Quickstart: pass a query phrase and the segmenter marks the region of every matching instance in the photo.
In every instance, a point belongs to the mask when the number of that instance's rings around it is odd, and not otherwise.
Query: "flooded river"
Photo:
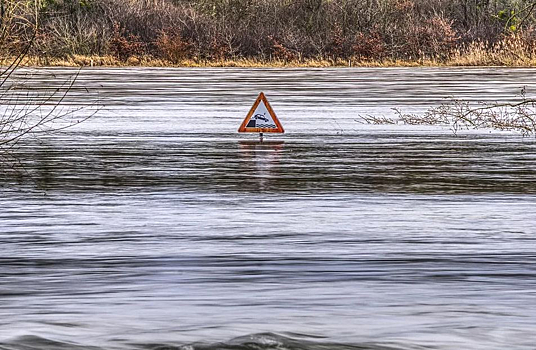
[[[394,106],[406,112],[421,112],[451,96],[473,101],[504,101],[514,99],[525,85],[529,97],[536,89],[536,71],[528,69],[410,69],[84,69],[65,103],[75,106],[91,104],[98,91],[100,110],[92,119],[59,134],[27,139],[1,158],[0,194],[0,350],[66,349],[89,350],[122,349],[280,350],[419,349],[464,350],[534,349],[536,340],[536,139],[491,130],[452,132],[446,127],[361,124],[360,115],[392,115]],[[266,136],[266,144],[255,144],[258,135],[235,132],[260,91],[265,92],[287,133]],[[34,72],[35,88],[56,86],[75,71],[66,68]]]

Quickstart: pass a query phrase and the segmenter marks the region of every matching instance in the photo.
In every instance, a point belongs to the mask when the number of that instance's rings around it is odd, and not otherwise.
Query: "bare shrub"
[[[353,55],[362,60],[383,60],[386,50],[386,45],[384,41],[378,32],[374,31],[368,34],[360,32],[356,35],[354,44],[352,47],[352,51]]]
[[[375,116],[360,116],[357,121],[369,124],[394,124],[417,125],[440,125],[449,126],[454,134],[461,130],[480,129],[490,129],[519,132],[522,136],[536,136],[536,99],[525,97],[524,88],[519,102],[505,103],[471,103],[467,101],[456,99],[452,99],[440,106],[431,108],[422,114],[404,113],[398,109],[394,109],[395,113],[395,117]]]
[[[359,118],[354,121],[365,124],[384,125],[397,124],[398,120],[393,118],[384,116],[364,115],[360,115],[357,117]]]
[[[111,28],[106,21],[105,12],[98,2],[94,1],[39,1],[41,7],[38,20],[39,24],[38,33],[32,47],[31,55],[42,57],[66,57],[72,55],[96,55],[105,54]]]
[[[420,24],[412,27],[408,33],[407,40],[410,47],[410,51],[414,57],[418,57],[428,59],[446,59],[454,52],[458,38],[457,34],[452,27],[452,22],[442,17],[436,15],[431,18],[425,20]]]
[[[487,128],[505,131],[513,131],[518,132],[525,136],[536,135],[536,100],[527,98],[523,95],[521,101],[514,103],[491,103],[493,104],[479,103],[476,107],[468,102],[454,99],[451,102],[429,110],[424,116],[423,124],[426,124],[426,120],[439,120],[448,122],[451,128],[454,133],[463,129],[482,129]]]
[[[113,55],[121,60],[126,61],[129,57],[136,56],[140,56],[145,54],[147,44],[140,40],[139,36],[127,32],[125,28],[121,27],[120,23],[115,23],[111,38],[108,43],[111,54]]]
[[[271,49],[271,57],[277,60],[287,61],[291,61],[297,59],[298,56],[296,52],[286,47],[282,44],[276,39],[272,36],[269,37],[272,46]]]
[[[452,56],[458,60],[463,52],[472,57],[468,62],[475,62],[476,50],[500,50],[514,52],[532,52],[535,45],[534,37],[526,35],[536,23],[536,7],[528,0],[512,1],[406,0],[136,0],[87,0],[83,1],[59,0],[38,1],[45,7],[39,14],[42,31],[38,33],[32,54],[41,56],[96,55],[112,54],[124,60],[130,55],[149,55],[175,62],[182,57],[211,60],[243,58],[284,60],[325,59],[333,62],[354,57],[359,60],[390,60],[447,62]],[[21,16],[21,25],[11,35],[10,43],[16,49],[20,39],[33,34],[25,32]],[[503,57],[493,53],[493,59],[500,63],[516,61],[511,57]],[[11,4],[28,4],[28,1],[3,0]]]
[[[188,42],[183,39],[181,33],[170,33],[163,31],[157,39],[155,45],[159,53],[159,56],[164,59],[173,63],[178,63],[182,60],[187,59],[192,57],[192,45]]]
[[[23,138],[55,132],[75,125],[80,123],[93,115],[95,111],[84,108],[88,105],[78,108],[64,104],[67,94],[73,90],[77,75],[76,73],[69,79],[54,87],[35,85],[34,77],[28,72],[21,72],[19,68],[24,58],[30,51],[39,31],[39,20],[40,2],[26,1],[0,1],[0,52],[12,56],[1,63],[7,65],[1,68],[0,73],[0,144],[1,156],[7,150],[11,149]],[[77,113],[83,108],[90,112],[86,114]],[[94,98],[89,98],[90,105],[96,102]]]
[[[50,134],[77,125],[92,117],[98,110],[98,99],[86,90],[84,99],[90,102],[78,107],[74,107],[64,102],[68,94],[72,93],[78,74],[72,76],[55,87],[45,88],[35,88],[32,74],[29,72],[5,82],[0,88],[0,149],[13,148],[23,137]]]
[[[31,2],[23,1],[0,1],[0,51],[1,57],[6,57],[10,60],[13,55],[20,59],[29,51],[37,33],[36,22],[36,18],[32,14],[34,10],[34,6]],[[3,71],[3,74],[9,72],[9,69]],[[18,60],[12,63],[17,64],[21,62]],[[2,60],[1,64],[7,64]]]

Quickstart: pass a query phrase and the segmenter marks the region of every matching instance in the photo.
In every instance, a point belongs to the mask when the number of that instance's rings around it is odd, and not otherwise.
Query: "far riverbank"
[[[43,67],[47,66],[56,67],[192,67],[224,67],[265,68],[317,68],[340,67],[526,67],[536,67],[536,58],[531,55],[522,55],[512,52],[487,52],[483,50],[479,52],[470,52],[466,54],[456,56],[446,61],[430,60],[363,60],[356,58],[347,59],[335,58],[301,59],[287,60],[275,59],[267,60],[251,58],[237,58],[213,60],[192,58],[180,60],[175,62],[147,56],[131,56],[122,60],[110,55],[105,56],[73,55],[66,57],[45,57],[31,56],[24,59],[21,66]],[[5,58],[0,61],[0,65],[8,65],[15,59]]]

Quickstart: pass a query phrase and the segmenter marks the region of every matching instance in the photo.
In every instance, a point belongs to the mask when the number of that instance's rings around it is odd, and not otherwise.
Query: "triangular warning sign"
[[[240,132],[248,132],[271,133],[284,133],[284,130],[267,100],[263,92],[261,92],[238,130]]]

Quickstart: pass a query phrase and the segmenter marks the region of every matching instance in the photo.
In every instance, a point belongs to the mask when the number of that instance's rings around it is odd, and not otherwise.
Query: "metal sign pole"
[[[260,141],[262,144],[263,140],[263,134],[264,133],[260,132]]]

